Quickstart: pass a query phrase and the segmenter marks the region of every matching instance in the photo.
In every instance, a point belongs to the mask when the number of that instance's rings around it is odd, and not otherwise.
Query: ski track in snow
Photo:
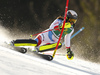
[[[52,61],[48,61],[35,56],[24,54],[17,52],[7,48],[3,47],[0,46],[0,75],[100,75],[100,64],[98,64],[82,60],[75,58],[72,60],[66,60],[68,59],[64,56],[55,56],[55,57]]]

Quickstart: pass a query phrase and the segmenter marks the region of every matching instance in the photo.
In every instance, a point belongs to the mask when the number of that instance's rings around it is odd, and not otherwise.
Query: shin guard
[[[13,40],[13,44],[15,47],[24,46],[37,46],[37,42],[35,40],[29,39],[16,39],[18,40]]]
[[[46,51],[53,50],[56,48],[57,43],[54,43],[46,45],[38,46],[38,52],[42,52]],[[58,49],[62,47],[62,45],[63,44],[59,43]]]

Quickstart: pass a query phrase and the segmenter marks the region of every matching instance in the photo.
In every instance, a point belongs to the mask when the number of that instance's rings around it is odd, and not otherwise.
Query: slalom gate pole
[[[39,33],[31,35],[32,37],[42,33],[48,32],[59,28],[54,28],[56,29],[50,29]]]
[[[58,40],[57,45],[53,53],[52,57],[54,58],[56,52],[60,41],[62,36],[65,24],[66,20],[67,13],[69,0],[67,0],[66,3],[66,5],[65,12],[63,25],[60,36]]]

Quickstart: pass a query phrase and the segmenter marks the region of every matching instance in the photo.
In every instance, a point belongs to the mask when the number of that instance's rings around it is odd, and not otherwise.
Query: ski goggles
[[[73,22],[75,24],[77,20],[75,19],[71,19],[71,17],[68,21],[72,23]]]

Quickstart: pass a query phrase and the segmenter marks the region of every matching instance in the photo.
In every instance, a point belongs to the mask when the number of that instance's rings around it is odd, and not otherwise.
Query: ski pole
[[[83,32],[84,28],[83,26],[82,28],[77,31],[77,32],[72,35],[70,39],[71,39],[81,32],[82,30]],[[63,46],[65,42],[63,42],[62,44]]]
[[[29,36],[31,37],[35,36],[39,34],[44,33],[50,31],[57,29],[58,29],[60,28],[56,28],[54,29],[50,29],[39,33],[31,35]]]
[[[66,3],[66,5],[65,12],[63,25],[60,36],[58,40],[57,45],[53,53],[52,57],[54,58],[56,52],[60,41],[62,36],[65,24],[66,20],[67,13],[69,0],[67,0]]]

